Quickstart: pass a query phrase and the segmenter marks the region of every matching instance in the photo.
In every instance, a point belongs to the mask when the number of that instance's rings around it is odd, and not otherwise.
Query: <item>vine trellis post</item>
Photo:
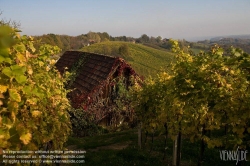
[[[141,150],[142,144],[142,122],[140,122],[138,126],[138,145]]]

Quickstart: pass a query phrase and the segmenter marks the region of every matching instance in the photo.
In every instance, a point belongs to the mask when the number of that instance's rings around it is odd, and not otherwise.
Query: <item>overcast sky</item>
[[[58,34],[76,35],[85,34],[90,31],[97,32],[107,32],[113,36],[124,36],[139,37],[143,34],[150,36],[161,36],[164,38],[185,39],[189,40],[200,37],[206,37],[228,35],[233,35],[250,34],[250,0],[0,0],[0,9],[3,13],[0,18],[14,20],[21,23],[22,34],[33,35],[39,35],[51,33]]]

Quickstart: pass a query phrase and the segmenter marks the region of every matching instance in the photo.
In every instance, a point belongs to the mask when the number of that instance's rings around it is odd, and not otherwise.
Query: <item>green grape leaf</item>
[[[2,73],[9,77],[12,77],[13,76],[12,69],[11,71],[10,67],[5,67],[2,71]]]
[[[3,49],[0,49],[0,56],[5,57],[9,57],[9,52],[11,51],[7,48]]]
[[[12,64],[12,60],[10,58],[6,58],[5,57],[4,62],[6,62],[10,64]]]
[[[43,98],[44,96],[44,91],[40,89],[36,88],[34,88],[32,92],[33,92],[33,94],[40,98]]]
[[[225,51],[221,48],[220,47],[217,51],[217,55],[218,55],[222,56],[224,52]]]
[[[32,87],[30,86],[25,86],[22,90],[24,94],[31,95],[32,94],[31,90],[32,92]]]
[[[32,52],[34,53],[36,50],[32,42],[29,42],[29,45],[28,45]]]
[[[16,89],[9,89],[9,94],[11,99],[15,101],[20,102],[21,101],[21,97],[19,93],[18,93]]]
[[[11,68],[13,72],[14,75],[23,75],[25,73],[26,69],[26,67],[17,65],[12,65]]]
[[[26,83],[27,79],[26,76],[22,75],[18,75],[15,77],[16,81],[20,84],[22,84]]]
[[[0,57],[0,63],[1,63],[5,61],[5,56],[4,58],[1,54]]]
[[[15,45],[14,48],[16,51],[23,53],[26,51],[26,48],[24,44],[22,43]]]

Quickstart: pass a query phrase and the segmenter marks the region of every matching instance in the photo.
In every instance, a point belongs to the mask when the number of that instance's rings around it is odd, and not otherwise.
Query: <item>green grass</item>
[[[166,158],[163,160],[165,150],[164,141],[164,135],[154,137],[154,143],[151,142],[151,135],[149,135],[145,144],[144,143],[146,139],[145,135],[143,135],[143,146],[141,150],[138,147],[137,129],[131,129],[125,131],[110,133],[98,136],[79,138],[74,137],[70,137],[66,146],[75,145],[75,149],[79,149],[86,150],[85,159],[85,164],[83,165],[90,166],[95,165],[110,166],[114,166],[119,165],[123,166],[130,165],[150,165],[159,166],[172,165],[172,159],[173,141],[170,139],[167,140]],[[197,165],[198,158],[199,152],[199,142],[192,143],[186,138],[182,139],[181,162],[181,166],[193,166]],[[235,161],[224,161],[220,160],[220,156],[219,149],[210,149],[206,148],[205,153],[203,166],[228,166],[237,164]],[[116,147],[120,147],[122,145],[127,145],[122,148],[116,150]],[[250,162],[246,162],[246,165],[250,165]]]
[[[109,41],[110,42],[105,42],[97,43],[87,47],[82,48],[81,51],[91,52],[105,54],[113,56],[118,56],[124,58],[134,69],[137,73],[145,77],[147,77],[150,75],[154,77],[160,70],[166,70],[168,66],[173,59],[174,56],[171,52],[164,50],[157,49],[140,44],[135,44],[127,42]],[[119,52],[119,48],[125,44],[128,46],[128,54],[126,55],[120,55]]]
[[[136,139],[134,133],[129,130],[128,131],[116,132],[107,134],[99,135],[92,137],[86,137],[82,138],[70,137],[68,141],[68,145],[72,145],[73,144],[77,145],[78,148],[91,149],[102,146],[105,146],[113,144],[122,142],[133,141]]]
[[[190,50],[194,52],[196,54],[198,54],[202,51],[204,51],[204,49],[191,48]]]
[[[165,48],[164,48],[157,45],[148,43],[144,43],[143,45],[154,48],[159,50],[168,51],[170,50]]]

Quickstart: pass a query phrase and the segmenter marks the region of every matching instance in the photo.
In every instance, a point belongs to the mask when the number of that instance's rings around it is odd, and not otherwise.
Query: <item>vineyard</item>
[[[0,32],[0,101],[0,144],[1,150],[9,149],[16,150],[29,150],[48,149],[62,149],[67,139],[71,132],[71,125],[69,119],[69,114],[67,110],[70,108],[70,104],[66,96],[67,92],[64,88],[64,82],[66,82],[67,78],[59,75],[61,74],[54,68],[55,60],[51,59],[51,55],[57,54],[59,51],[58,47],[53,47],[49,45],[42,45],[38,51],[33,46],[33,38],[26,36],[20,36],[16,29],[6,25],[0,25]]]
[[[189,142],[200,142],[198,166],[203,164],[204,154],[206,148],[226,149],[227,150],[238,149],[245,150],[249,148],[250,141],[250,91],[249,87],[250,71],[250,56],[239,49],[232,48],[226,52],[217,45],[211,48],[211,51],[206,53],[202,52],[194,56],[181,50],[178,45],[178,41],[172,41],[173,46],[173,50],[176,54],[176,63],[172,65],[172,73],[161,72],[156,79],[150,79],[145,83],[143,87],[135,92],[134,103],[138,118],[142,125],[142,129],[151,134],[161,133],[165,134],[166,139],[171,138],[176,141],[177,151],[177,165],[180,165],[181,141],[182,137],[189,138]],[[243,160],[240,164],[244,164]]]
[[[199,151],[198,159],[189,163],[191,165],[195,164],[202,165],[206,162],[207,154],[213,155],[220,150],[237,150],[244,151],[250,148],[250,55],[239,49],[232,47],[228,50],[224,50],[216,45],[207,52],[202,52],[194,54],[180,49],[177,41],[171,40],[174,54],[138,44],[123,42],[105,42],[92,45],[81,50],[120,56],[129,62],[138,73],[147,77],[142,85],[131,88],[129,92],[120,96],[129,98],[129,108],[132,107],[135,112],[137,123],[139,130],[122,131],[128,134],[128,137],[124,136],[127,144],[121,153],[109,152],[113,155],[113,163],[106,163],[115,165],[120,159],[126,164],[133,164],[129,161],[132,157],[129,152],[142,159],[150,157],[147,161],[149,165],[154,163],[154,158],[159,164],[163,164],[159,157],[155,158],[151,156],[155,144],[157,144],[164,159],[172,159],[176,156],[176,166],[182,163],[181,158],[185,158],[186,165],[190,146],[195,145],[195,150]],[[0,141],[0,148],[4,150],[56,150],[65,149],[65,142],[69,145],[71,140],[79,141],[83,139],[69,137],[72,133],[70,114],[72,109],[67,96],[70,90],[66,90],[65,87],[71,75],[67,72],[63,75],[58,72],[54,66],[55,62],[52,56],[58,54],[60,48],[44,44],[38,49],[34,49],[32,37],[20,36],[18,30],[2,23],[0,29]],[[151,140],[150,155],[142,151],[149,144],[147,140]],[[91,149],[91,145],[83,141],[79,148]],[[102,153],[89,152],[98,156],[92,156],[97,164]],[[98,136],[98,141],[93,143],[93,147],[101,146],[102,136]],[[247,165],[246,160],[250,160],[248,155],[243,161],[239,161],[236,165]],[[174,141],[176,146],[175,153],[171,158],[172,145]],[[137,137],[142,138],[138,140],[139,146],[135,144]],[[145,164],[137,160],[134,164]],[[119,109],[125,108],[120,102]],[[87,124],[87,118],[81,121]],[[119,138],[114,140],[115,143],[119,142]],[[123,130],[121,125],[117,130]],[[84,139],[93,139],[89,137]]]
[[[174,57],[174,55],[170,52],[157,49],[142,45],[143,44],[135,44],[127,42],[110,41],[108,42],[103,42],[94,44],[87,47],[83,47],[81,50],[83,51],[99,53],[107,55],[118,56],[119,56],[127,61],[134,68],[137,73],[145,77],[148,77],[149,75],[153,76],[157,74],[161,69],[167,69],[167,66],[170,64]]]

